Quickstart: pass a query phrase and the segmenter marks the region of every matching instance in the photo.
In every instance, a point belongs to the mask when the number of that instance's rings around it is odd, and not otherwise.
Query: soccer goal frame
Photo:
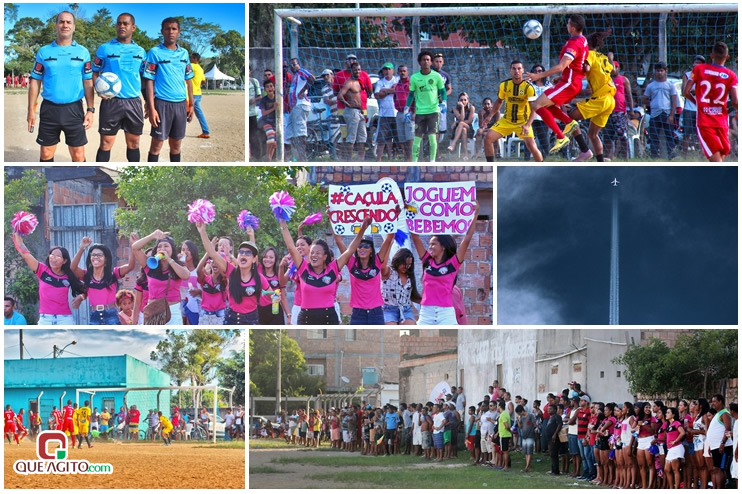
[[[217,395],[219,390],[229,391],[229,407],[232,408],[232,399],[235,388],[226,388],[215,385],[205,385],[203,386],[180,386],[158,387],[116,387],[94,388],[81,388],[76,390],[76,403],[80,403],[79,397],[80,393],[85,393],[91,395],[91,399],[98,392],[124,392],[124,401],[126,404],[126,396],[129,391],[156,391],[171,390],[192,389],[213,390],[214,394],[213,403],[213,410],[214,420],[212,426],[212,443],[216,444],[216,421],[218,406],[218,400]],[[159,401],[159,392],[158,394],[158,403]]]
[[[572,13],[589,14],[605,14],[606,5],[588,5],[548,4],[550,5],[477,7],[471,6],[443,7],[383,8],[274,9],[274,74],[276,82],[275,114],[276,150],[276,159],[284,160],[283,83],[283,51],[284,19],[292,23],[292,30],[303,23],[297,18],[308,17],[413,17],[412,47],[410,51],[410,67],[418,68],[416,55],[420,50],[419,41],[419,17],[436,16],[499,16],[517,15],[544,16],[543,26],[546,33],[550,27],[550,20],[553,15],[564,15]],[[667,62],[667,42],[665,21],[670,13],[720,12],[738,12],[738,3],[734,3],[688,4],[610,4],[611,13],[624,14],[662,14],[662,21],[660,25],[658,44],[659,48],[659,61]],[[545,35],[542,47],[542,65],[549,66],[549,38]],[[290,58],[298,57],[298,46],[290,46]],[[360,36],[357,34],[356,43],[360,49]]]

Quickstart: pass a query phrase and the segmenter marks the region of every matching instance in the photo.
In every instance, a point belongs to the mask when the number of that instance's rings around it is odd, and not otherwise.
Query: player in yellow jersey
[[[85,400],[84,406],[77,409],[74,416],[75,418],[75,425],[78,441],[78,449],[81,449],[83,437],[87,443],[89,448],[93,447],[90,442],[89,435],[90,419],[91,415],[90,402]]]
[[[171,442],[170,435],[173,431],[173,427],[171,423],[167,417],[162,415],[162,411],[158,411],[158,414],[161,427],[161,434],[165,445],[168,446]]]
[[[527,133],[523,133],[523,127],[528,120],[531,110],[530,101],[536,100],[536,93],[534,87],[528,82],[523,79],[524,68],[522,62],[516,60],[511,62],[510,68],[511,78],[500,83],[498,96],[493,106],[493,111],[497,119],[495,124],[490,129],[485,136],[485,156],[487,161],[494,161],[495,152],[494,147],[497,140],[510,135],[514,132],[522,139],[536,162],[542,162],[543,158],[535,142],[533,130],[529,127]],[[505,111],[502,117],[499,117],[500,107],[505,102]]]
[[[605,127],[615,107],[615,98],[616,88],[611,77],[613,65],[606,55],[601,54],[597,50],[603,47],[607,33],[597,32],[587,36],[589,51],[586,63],[585,72],[592,93],[591,97],[582,102],[577,103],[576,107],[568,115],[575,120],[590,119],[590,128],[587,132],[598,162],[604,162],[603,145],[599,135],[600,130]],[[593,157],[593,153],[589,149],[585,152],[581,152],[573,161],[580,162],[585,161]],[[577,139],[581,132],[578,125],[574,132],[574,137]]]

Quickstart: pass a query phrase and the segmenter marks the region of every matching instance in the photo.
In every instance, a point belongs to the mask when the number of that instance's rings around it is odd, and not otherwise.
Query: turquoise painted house
[[[29,427],[29,411],[39,409],[42,419],[42,430],[48,429],[47,421],[54,405],[59,409],[69,401],[76,402],[76,391],[80,389],[99,388],[152,387],[164,387],[171,386],[169,375],[129,355],[90,357],[4,360],[4,387],[5,405],[10,405],[16,413],[21,407],[26,410],[24,417],[25,426]],[[127,406],[136,405],[141,412],[140,429],[145,429],[148,425],[144,422],[148,409],[158,409],[169,415],[171,390],[143,391],[97,391],[94,395],[80,392],[78,406],[83,406],[84,401],[89,400],[92,408],[97,407],[100,413],[105,407],[116,412],[124,405],[124,394]]]

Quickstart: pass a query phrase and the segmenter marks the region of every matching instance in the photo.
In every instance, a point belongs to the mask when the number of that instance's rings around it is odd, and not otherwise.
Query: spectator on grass
[[[689,98],[685,98],[682,115],[683,129],[683,151],[686,155],[690,149],[696,149],[698,145],[698,140],[696,136],[696,112],[697,110],[695,102]],[[699,54],[693,57],[693,67],[684,73],[682,79],[682,89],[683,93],[687,90],[691,91],[695,98],[695,84],[691,78],[692,69],[697,65],[705,62],[705,58]]]
[[[405,161],[408,162],[412,160],[412,146],[415,130],[414,117],[408,121],[405,120],[404,109],[409,93],[410,80],[409,77],[409,69],[404,65],[399,65],[398,70],[399,79],[395,88],[394,103],[397,113],[396,120],[397,140],[402,146],[404,153]],[[410,107],[410,111],[414,116],[415,108],[414,100]]]
[[[489,97],[485,97],[482,104],[482,108],[480,111],[478,116],[479,126],[475,134],[475,153],[473,160],[475,161],[481,158],[483,147],[483,140],[490,127],[494,124],[499,117],[499,114],[494,113],[492,99]],[[494,387],[490,385],[490,397],[494,392]]]
[[[393,141],[397,111],[395,107],[395,96],[398,79],[394,74],[394,65],[391,63],[385,63],[381,68],[382,76],[377,83],[374,94],[378,102],[379,112],[379,116],[376,139],[377,145],[377,161],[381,161],[385,147],[388,145],[391,152]]]
[[[666,153],[661,155],[666,159],[671,160],[675,158],[674,150],[676,143],[674,134],[675,116],[676,109],[679,105],[678,95],[674,84],[667,79],[667,64],[659,61],[655,66],[655,80],[648,84],[643,94],[643,103],[650,108],[649,135],[651,157],[656,159],[660,157],[661,135],[666,143]]]
[[[234,420],[234,415],[231,408],[227,408],[227,410],[224,418],[225,422],[224,441],[231,441],[232,437]]]
[[[474,138],[473,121],[476,109],[469,101],[469,97],[466,92],[462,92],[459,96],[456,108],[454,109],[455,119],[454,125],[452,129],[453,139],[448,147],[449,152],[453,152],[457,143],[460,139],[464,150],[464,161],[469,161],[468,139]]]

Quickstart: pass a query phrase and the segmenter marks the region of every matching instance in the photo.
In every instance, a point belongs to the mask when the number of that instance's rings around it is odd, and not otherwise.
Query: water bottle
[[[280,295],[276,292],[275,291],[271,298],[272,302],[272,314],[276,315],[279,313]]]

